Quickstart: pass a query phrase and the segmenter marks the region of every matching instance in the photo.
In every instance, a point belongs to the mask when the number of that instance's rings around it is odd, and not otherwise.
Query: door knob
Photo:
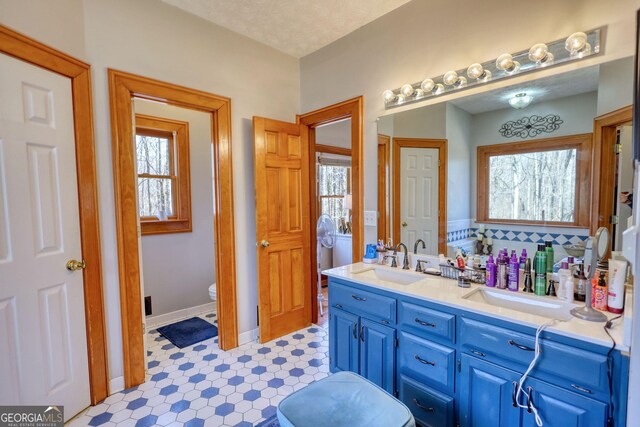
[[[402,227],[407,227],[407,225],[408,225],[406,221],[403,221],[402,223]]]
[[[75,271],[84,269],[86,268],[86,264],[84,260],[79,261],[77,260],[69,260],[66,265],[67,270],[71,271]]]
[[[265,248],[269,247],[270,243],[266,240],[263,239],[260,244],[261,244],[262,247]]]

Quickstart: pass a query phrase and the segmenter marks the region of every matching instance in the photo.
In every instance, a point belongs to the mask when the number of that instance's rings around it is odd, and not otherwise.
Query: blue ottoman
[[[414,417],[406,406],[378,386],[358,375],[351,372],[338,372],[293,393],[281,401],[277,409],[277,417],[282,427],[317,427],[321,426],[342,427],[415,427]]]

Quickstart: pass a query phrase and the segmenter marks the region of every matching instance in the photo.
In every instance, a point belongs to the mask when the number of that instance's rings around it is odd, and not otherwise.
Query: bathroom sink
[[[552,319],[567,321],[573,318],[569,311],[577,305],[571,303],[567,303],[551,298],[512,292],[482,287],[473,290],[465,294],[462,298],[467,300],[479,302],[497,307],[501,307],[536,315]]]
[[[358,278],[367,278],[403,285],[408,285],[424,279],[421,275],[401,270],[394,270],[386,268],[374,267],[370,267],[359,271],[353,272],[353,275]]]

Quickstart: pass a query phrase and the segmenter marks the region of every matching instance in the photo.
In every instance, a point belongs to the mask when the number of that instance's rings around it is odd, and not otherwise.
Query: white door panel
[[[416,148],[402,147],[400,153],[400,191],[401,195],[400,206],[401,241],[408,246],[413,245],[417,239],[423,239],[426,244],[426,254],[438,254],[438,166],[439,150],[430,148]]]
[[[89,383],[82,271],[69,272],[66,268],[68,259],[82,259],[80,234],[71,83],[69,79],[4,55],[0,55],[0,379],[0,403],[64,405],[66,419],[70,418],[90,404]]]

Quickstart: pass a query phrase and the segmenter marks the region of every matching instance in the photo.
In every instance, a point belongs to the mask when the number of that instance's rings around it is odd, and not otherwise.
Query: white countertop
[[[460,309],[535,328],[549,321],[549,318],[462,298],[466,294],[483,285],[472,284],[470,289],[457,286],[457,281],[436,276],[427,275],[409,270],[404,270],[376,264],[357,263],[322,271],[328,276],[347,280],[371,287]],[[613,344],[603,328],[605,323],[587,321],[576,318],[566,321],[556,321],[547,328],[548,331],[572,338],[583,340],[595,344],[609,347]],[[356,274],[372,267],[416,275],[422,279],[416,282],[405,285]],[[623,342],[624,317],[614,321],[609,332],[616,342],[616,348],[627,353],[630,347]],[[615,317],[613,313],[604,313],[610,318]],[[556,299],[552,297],[541,297],[543,298]]]

